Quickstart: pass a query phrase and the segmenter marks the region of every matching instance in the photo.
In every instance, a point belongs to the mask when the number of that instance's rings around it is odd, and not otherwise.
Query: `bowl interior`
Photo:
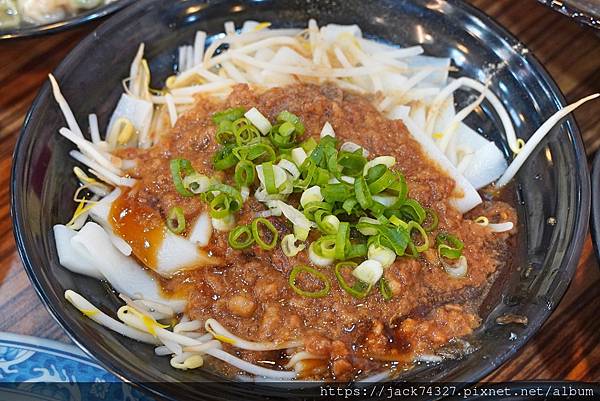
[[[144,42],[152,73],[152,87],[159,87],[172,72],[178,45],[191,43],[196,30],[201,29],[211,34],[222,32],[224,21],[233,20],[238,26],[245,20],[270,21],[276,26],[304,27],[310,17],[320,23],[359,24],[366,36],[402,46],[422,44],[429,55],[452,57],[461,74],[484,81],[493,70],[491,87],[504,104],[512,118],[519,136],[526,138],[563,103],[562,95],[535,59],[524,51],[513,38],[482,13],[458,1],[417,0],[366,2],[356,0],[315,2],[308,0],[278,1],[224,1],[208,4],[195,0],[167,2],[149,0],[142,1],[113,17],[79,45],[56,70],[56,76],[77,118],[84,125],[88,113],[98,113],[101,130],[105,128],[111,113],[121,93],[121,80],[128,75],[129,65],[140,43]],[[540,326],[561,298],[572,276],[586,230],[589,210],[589,179],[581,140],[573,120],[567,119],[538,149],[518,175],[509,195],[516,200],[520,220],[517,251],[512,267],[502,274],[482,307],[483,324],[472,340],[480,349],[467,357],[433,366],[419,366],[401,377],[406,380],[445,381],[466,381],[477,380],[498,366],[515,353]],[[245,392],[247,397],[258,399],[272,390],[260,386],[252,389],[206,384],[199,388],[190,382],[224,381],[206,369],[187,372],[171,369],[168,358],[154,356],[152,348],[104,329],[84,317],[63,299],[64,289],[74,289],[108,312],[114,313],[121,303],[105,284],[70,272],[59,266],[51,226],[69,220],[73,210],[71,197],[77,183],[71,172],[74,162],[67,156],[72,145],[56,133],[65,123],[46,83],[33,105],[15,153],[12,186],[13,214],[18,245],[27,270],[40,296],[51,312],[76,342],[118,375],[134,382],[147,382],[146,386],[162,394],[210,397]],[[509,155],[496,115],[485,105],[467,121],[477,125]],[[526,315],[530,322],[525,326],[495,324],[496,317],[507,313]],[[466,105],[468,95],[457,96],[458,107]]]

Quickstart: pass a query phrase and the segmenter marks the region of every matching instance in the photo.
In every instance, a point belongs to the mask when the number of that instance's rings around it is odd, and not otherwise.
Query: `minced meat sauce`
[[[306,364],[302,376],[309,379],[347,380],[379,371],[384,367],[409,364],[416,356],[432,354],[451,340],[469,335],[480,325],[477,307],[490,281],[509,258],[508,233],[494,233],[466,218],[450,206],[449,199],[455,184],[423,152],[419,144],[411,138],[402,122],[388,120],[373,107],[369,98],[343,91],[332,85],[295,85],[256,93],[245,85],[237,85],[224,104],[200,97],[193,109],[181,115],[175,127],[150,149],[128,149],[119,151],[120,156],[137,160],[137,167],[128,173],[139,181],[114,204],[113,215],[127,208],[131,216],[129,227],[114,227],[128,242],[136,244],[149,238],[156,244],[155,227],[165,221],[168,210],[174,206],[183,207],[186,221],[191,222],[207,207],[198,197],[181,197],[174,187],[169,167],[172,158],[187,158],[198,172],[231,182],[230,174],[212,171],[212,156],[219,146],[214,139],[216,128],[210,117],[214,112],[237,106],[255,107],[272,121],[284,109],[300,117],[306,128],[305,137],[314,136],[317,140],[323,124],[330,121],[340,142],[349,141],[359,144],[370,152],[370,156],[387,155],[396,157],[395,168],[405,175],[411,197],[438,213],[440,231],[451,232],[465,243],[463,254],[468,262],[468,272],[465,278],[452,278],[445,271],[433,246],[418,258],[400,257],[383,272],[394,296],[386,302],[378,291],[372,291],[365,299],[356,299],[339,287],[331,267],[319,268],[332,282],[330,295],[314,299],[298,295],[288,285],[289,272],[298,264],[310,264],[306,251],[293,258],[286,257],[279,247],[267,252],[256,246],[239,251],[229,248],[226,233],[215,231],[207,250],[219,263],[183,272],[170,279],[160,279],[165,293],[188,299],[186,314],[193,319],[204,320],[214,318],[236,335],[251,341],[282,341],[302,338],[305,350],[322,357]],[[288,356],[285,351],[256,352],[241,350],[224,344],[225,349],[248,361],[270,368],[282,368]],[[469,214],[471,218],[484,214],[491,219],[516,222],[516,211],[506,203],[487,201]],[[238,224],[249,223],[264,206],[250,197],[236,217]],[[280,232],[280,238],[291,231],[291,225],[283,218],[271,217],[271,221]],[[309,276],[298,276],[301,288],[320,288]],[[153,258],[145,251],[140,254],[134,247],[134,253],[142,263]],[[226,374],[237,374],[236,369],[218,363],[217,367]],[[430,243],[435,241],[436,231],[430,234]]]

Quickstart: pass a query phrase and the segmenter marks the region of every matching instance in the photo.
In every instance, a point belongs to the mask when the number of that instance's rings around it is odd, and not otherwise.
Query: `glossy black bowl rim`
[[[515,343],[515,347],[504,353],[496,356],[476,370],[461,374],[456,381],[468,383],[477,381],[486,376],[514,356],[533,336],[554,310],[563,297],[575,271],[588,229],[591,202],[590,179],[583,142],[577,126],[573,118],[569,116],[569,124],[566,128],[577,164],[570,167],[575,172],[579,190],[577,194],[579,205],[573,225],[574,239],[567,247],[561,266],[561,275],[564,279],[559,281],[550,297],[553,301],[551,307],[542,309],[537,315],[530,317],[526,332]],[[11,215],[13,222],[13,230],[19,255],[37,294],[48,311],[76,345],[93,358],[97,360],[109,371],[119,378],[161,397],[170,398],[145,380],[142,366],[135,370],[124,371],[121,364],[109,353],[93,352],[80,342],[77,334],[69,326],[70,317],[63,315],[61,305],[52,304],[45,293],[44,285],[36,275],[36,270],[28,256],[25,247],[23,219],[17,196],[18,192],[17,177],[21,177],[26,168],[25,159],[17,157],[24,143],[28,124],[42,99],[50,93],[50,85],[46,82],[38,94],[27,114],[21,134],[18,139],[14,150],[11,180]],[[55,70],[55,75],[60,77],[62,72],[82,51],[86,51],[94,40],[115,23],[122,22],[139,9],[156,0],[141,0],[117,15],[113,16],[82,40],[67,56]],[[492,18],[474,6],[459,0],[447,0],[455,7],[461,8],[468,14],[483,21],[489,30],[499,35],[512,46],[520,43],[514,36]],[[552,102],[561,108],[566,104],[564,96],[547,71],[532,54],[523,55],[532,66],[537,75],[551,91]]]
[[[136,1],[134,0],[118,0],[116,2],[89,10],[85,12],[77,14],[66,19],[46,24],[29,26],[22,29],[18,28],[7,31],[0,31],[0,40],[23,38],[32,37],[61,32],[81,25],[94,20],[102,18],[111,14]]]
[[[597,259],[600,263],[600,151],[597,151],[592,165],[591,180],[592,203],[591,212],[591,233],[593,240],[593,244]]]

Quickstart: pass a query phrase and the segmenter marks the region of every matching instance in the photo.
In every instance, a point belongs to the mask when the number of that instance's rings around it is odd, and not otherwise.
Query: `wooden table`
[[[0,330],[49,338],[69,342],[67,337],[41,304],[26,275],[15,249],[9,213],[9,187],[12,152],[26,112],[43,81],[73,46],[94,27],[88,25],[77,30],[41,38],[0,43],[0,186]],[[600,293],[600,271],[588,234],[574,280],[558,308],[537,335],[519,352],[518,356],[490,375],[489,380],[566,379],[571,380],[600,381],[600,320],[598,316]],[[494,17],[520,39],[547,68],[570,102],[600,89],[600,36],[589,28],[585,28],[531,0],[471,0],[474,4]],[[584,107],[575,113],[590,157],[600,145],[600,115],[597,102],[595,107]]]

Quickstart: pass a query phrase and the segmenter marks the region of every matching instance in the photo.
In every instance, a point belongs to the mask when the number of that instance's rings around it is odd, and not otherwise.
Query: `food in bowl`
[[[41,25],[56,22],[78,13],[112,3],[115,0],[0,0],[0,31],[4,30],[17,28],[23,24],[36,25]]]
[[[421,47],[398,48],[363,38],[360,27],[331,24],[320,28],[312,19],[306,29],[271,29],[267,23],[246,22],[238,33],[232,23],[206,47],[206,33],[198,32],[192,45],[180,47],[177,71],[160,91],[149,88],[150,72],[142,44],[134,60],[121,97],[102,138],[95,114],[89,116],[90,140],[86,139],[52,75],[53,92],[68,124],[58,132],[79,147],[69,153],[89,170],[73,168],[81,184],[74,197],[78,205],[71,222],[53,227],[60,263],[70,270],[109,282],[125,303],[112,318],[70,288],[64,297],[92,320],[133,339],[154,345],[156,354],[170,356],[173,368],[195,369],[209,359],[213,368],[230,376],[245,374],[272,379],[351,380],[388,377],[420,360],[435,363],[457,352],[470,352],[468,337],[480,324],[477,307],[498,272],[506,267],[511,254],[509,238],[517,233],[515,207],[500,200],[502,191],[550,129],[573,109],[599,95],[592,95],[559,111],[537,130],[527,143],[517,138],[509,114],[487,86],[468,77],[448,78],[452,60],[425,56]],[[462,121],[485,100],[500,117],[508,147],[516,156],[509,166],[498,147]],[[466,88],[478,93],[465,108],[455,111],[453,91]]]

